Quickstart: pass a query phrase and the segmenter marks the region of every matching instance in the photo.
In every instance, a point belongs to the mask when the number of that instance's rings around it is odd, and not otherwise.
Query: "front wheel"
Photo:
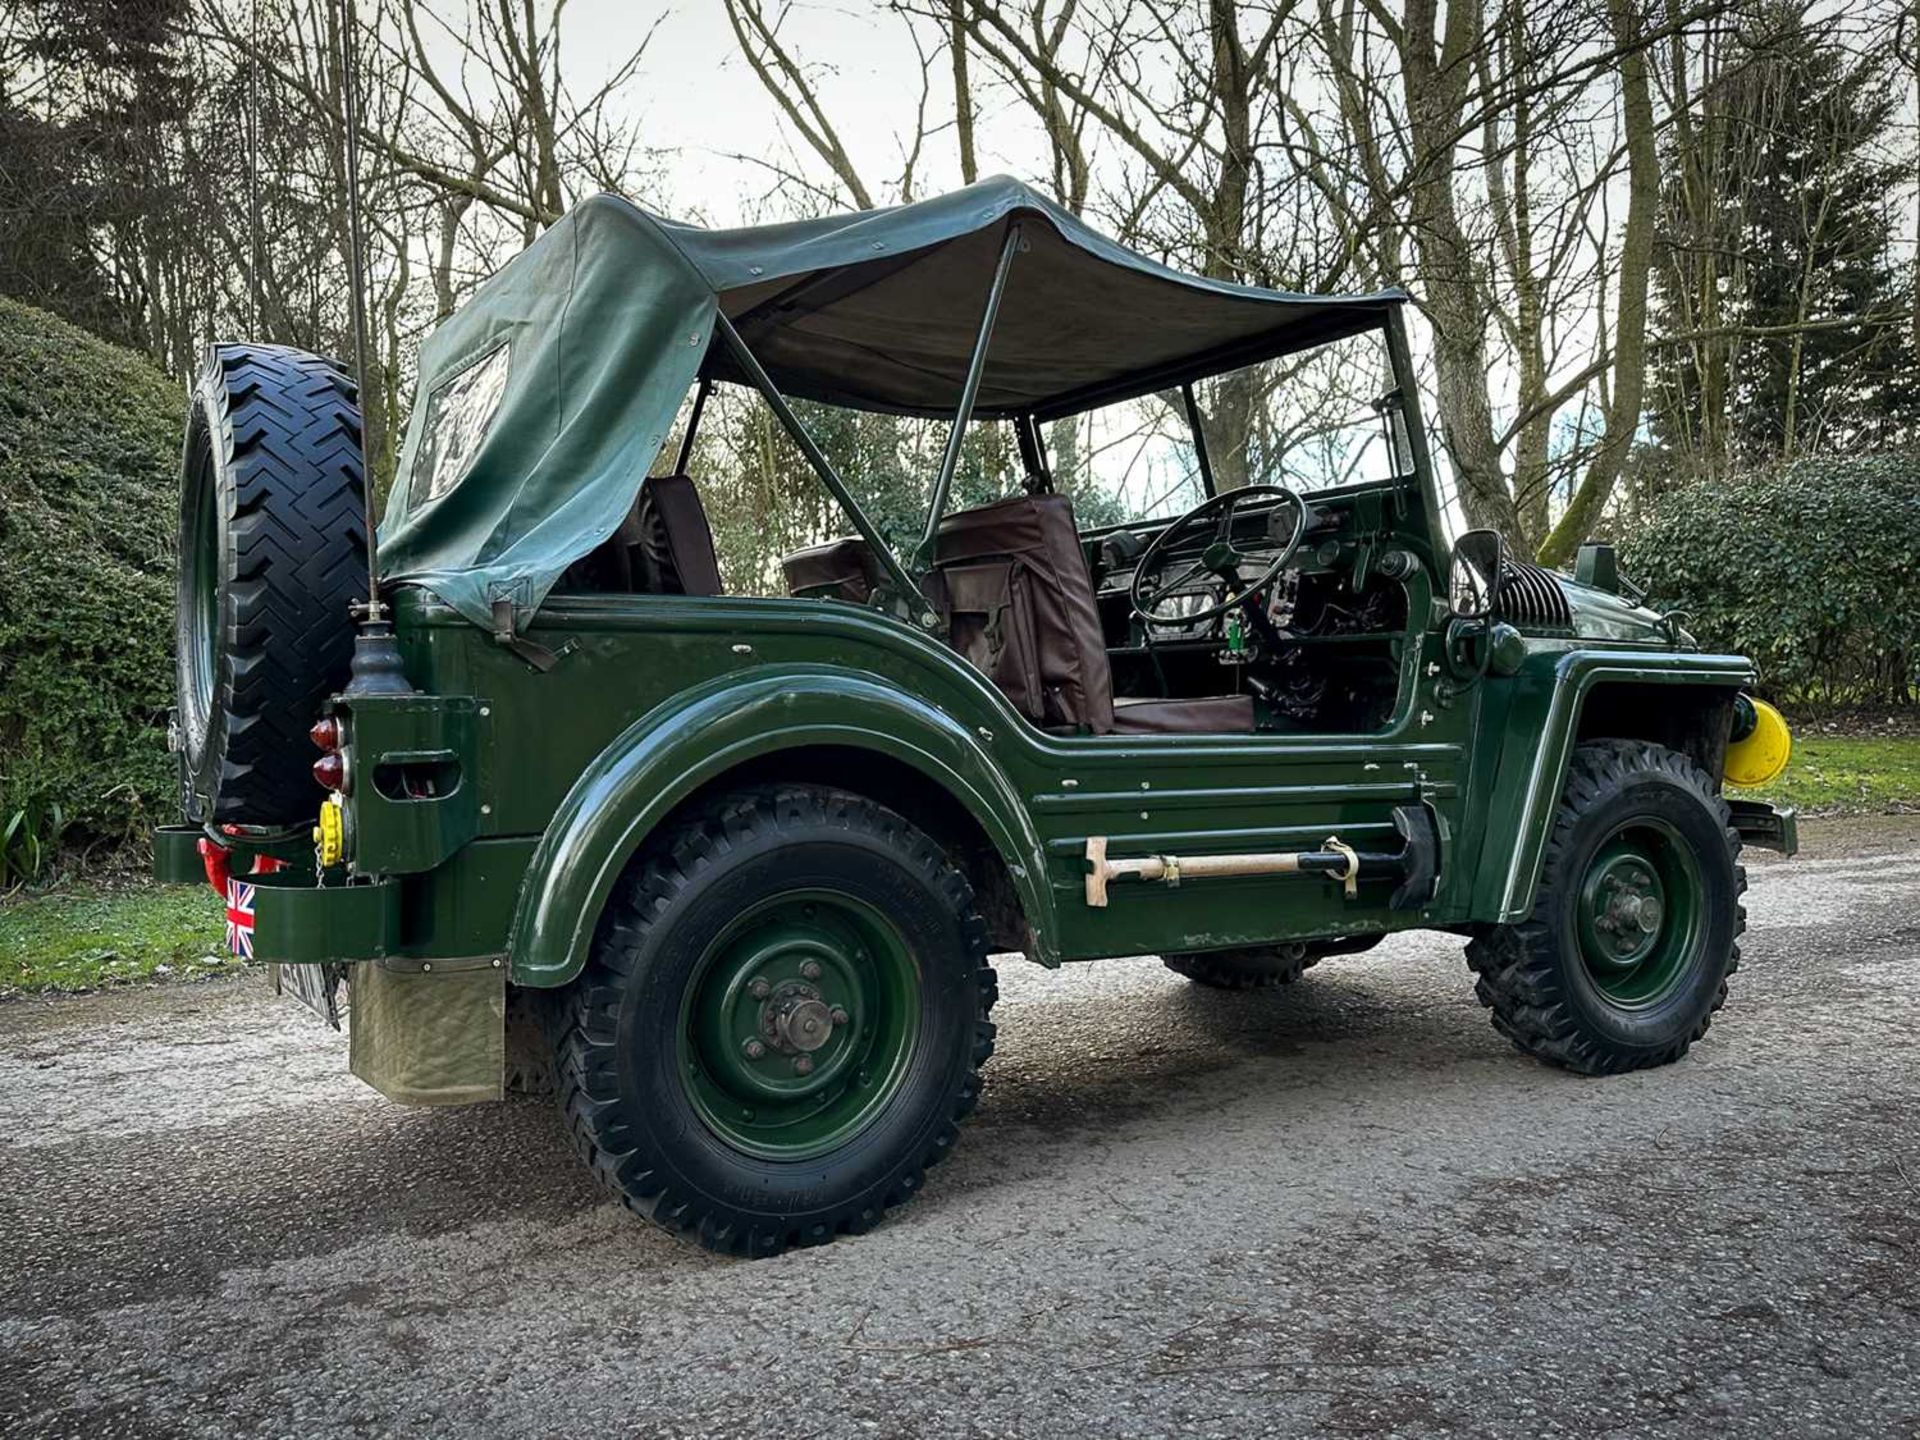
[[[1727,977],[1737,969],[1745,875],[1727,806],[1699,766],[1680,753],[1648,742],[1609,740],[1585,744],[1576,749],[1553,825],[1532,913],[1518,924],[1490,927],[1470,940],[1466,958],[1479,977],[1475,994],[1493,1013],[1494,1026],[1528,1054],[1582,1074],[1611,1074],[1668,1063],[1683,1056],[1725,1002]]]
[[[987,931],[966,881],[931,838],[891,811],[846,792],[794,787],[735,794],[651,845],[624,875],[603,919],[589,967],[576,984],[558,1046],[558,1093],[574,1140],[598,1177],[633,1209],[714,1249],[761,1256],[867,1229],[920,1189],[926,1168],[945,1156],[978,1096],[978,1071],[993,1049],[994,971],[986,964]]]

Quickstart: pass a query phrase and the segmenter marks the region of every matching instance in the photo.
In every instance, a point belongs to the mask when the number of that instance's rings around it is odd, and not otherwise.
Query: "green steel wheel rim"
[[[1703,954],[1706,900],[1701,868],[1690,846],[1673,827],[1658,819],[1639,819],[1621,826],[1600,846],[1585,870],[1576,903],[1575,932],[1581,962],[1589,979],[1605,999],[1622,1009],[1641,1009],[1662,1001],[1676,990]]]
[[[903,1086],[920,1030],[921,976],[912,952],[894,923],[866,902],[832,890],[797,890],[764,899],[730,923],[701,956],[683,999],[678,1034],[678,1068],[691,1103],[707,1127],[731,1148],[765,1160],[800,1161],[831,1152],[856,1136],[884,1110]]]

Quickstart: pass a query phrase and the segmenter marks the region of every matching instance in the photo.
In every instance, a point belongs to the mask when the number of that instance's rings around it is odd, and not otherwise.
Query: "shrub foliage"
[[[1920,454],[1879,454],[1851,458],[1819,457],[1720,480],[1699,480],[1662,498],[1646,526],[1623,542],[1622,567],[1647,586],[1656,602],[1688,611],[1687,625],[1705,646],[1750,655],[1760,664],[1765,689],[1780,699],[1820,705],[1895,705],[1914,701],[1920,653]]]
[[[173,808],[174,780],[165,742],[166,713],[172,701],[173,582],[182,399],[175,386],[146,361],[35,309],[0,298],[0,827],[17,815],[60,818],[67,843],[122,843]]]

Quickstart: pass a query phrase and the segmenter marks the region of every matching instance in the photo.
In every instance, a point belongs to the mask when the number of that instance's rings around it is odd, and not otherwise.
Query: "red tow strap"
[[[207,880],[211,888],[224,901],[229,900],[229,884],[231,876],[231,850],[203,836],[197,842],[198,852],[202,858]],[[251,872],[255,874],[268,874],[285,868],[287,862],[268,855],[260,855],[255,858]]]

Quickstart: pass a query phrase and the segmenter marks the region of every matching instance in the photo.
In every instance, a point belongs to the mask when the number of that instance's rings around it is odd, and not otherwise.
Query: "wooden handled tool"
[[[1187,857],[1160,855],[1110,860],[1106,856],[1107,837],[1098,836],[1087,839],[1086,904],[1103,909],[1108,903],[1108,883],[1129,877],[1176,886],[1186,879],[1297,873],[1323,873],[1342,880],[1348,899],[1355,895],[1360,869],[1360,855],[1335,837],[1329,837],[1320,851],[1206,855]]]

